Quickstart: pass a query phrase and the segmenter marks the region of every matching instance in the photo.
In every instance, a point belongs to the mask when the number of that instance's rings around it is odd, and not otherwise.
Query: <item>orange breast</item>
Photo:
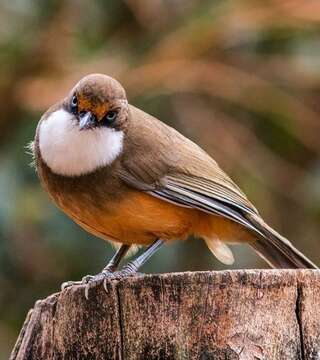
[[[200,213],[196,210],[176,206],[139,191],[130,191],[124,199],[118,202],[110,202],[98,207],[95,206],[84,198],[78,201],[75,200],[59,205],[73,220],[88,231],[100,237],[123,243],[133,244],[148,244],[152,242],[157,238],[161,238],[165,240],[180,239],[186,238],[192,231],[193,224],[197,221]]]
[[[198,210],[178,206],[168,202],[159,199],[143,192],[133,190],[128,193],[126,197],[122,201],[103,204],[103,206],[97,207],[83,199],[78,203],[73,201],[63,205],[60,204],[63,210],[81,226],[88,231],[99,237],[121,243],[146,245],[151,243],[158,238],[160,238],[166,241],[178,239],[184,239],[193,234],[200,236],[211,236],[213,232],[223,240],[236,241],[239,236],[241,227],[233,222],[223,218],[207,214]],[[242,231],[246,237],[248,232]]]

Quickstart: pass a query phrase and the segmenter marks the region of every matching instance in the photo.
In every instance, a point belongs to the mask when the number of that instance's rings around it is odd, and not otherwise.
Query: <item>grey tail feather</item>
[[[256,242],[250,244],[258,254],[268,262],[271,266],[276,268],[291,269],[306,268],[313,269],[317,269],[319,268],[298,250],[286,239],[265,223],[259,215],[251,214],[247,216],[251,224],[257,229],[260,234]]]

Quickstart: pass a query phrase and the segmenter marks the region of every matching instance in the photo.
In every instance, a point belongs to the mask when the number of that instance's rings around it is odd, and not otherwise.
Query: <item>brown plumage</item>
[[[104,239],[119,243],[145,245],[150,244],[159,238],[168,241],[176,239],[185,239],[192,234],[204,239],[213,253],[221,260],[227,263],[231,263],[230,254],[224,243],[247,242],[272,266],[290,268],[317,268],[314,264],[265,223],[244,194],[220,168],[214,160],[198,146],[170,127],[148,114],[127,103],[125,93],[120,84],[113,79],[104,75],[90,75],[79,82],[67,98],[47,111],[39,123],[34,146],[38,173],[42,183],[55,203],[78,224],[88,231]],[[110,135],[120,131],[124,134],[120,152],[112,161],[87,173],[71,174],[57,173],[44,161],[39,144],[40,126],[54,113],[60,108],[70,113],[70,104],[77,97],[77,111],[75,118],[85,112],[90,112],[96,119],[95,131],[99,132],[99,126],[110,128]],[[111,111],[116,111],[117,119],[109,124],[105,116]],[[105,148],[106,153],[111,149]]]

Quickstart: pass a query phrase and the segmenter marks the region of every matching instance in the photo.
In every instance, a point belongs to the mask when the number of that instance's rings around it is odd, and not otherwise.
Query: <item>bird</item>
[[[220,167],[215,160],[196,144],[160,120],[130,104],[123,86],[112,77],[102,74],[89,74],[81,79],[64,98],[46,111],[38,122],[32,147],[36,168],[41,184],[55,204],[75,222],[88,232],[115,245],[118,249],[107,265],[99,274],[85,276],[81,281],[63,283],[64,288],[78,282],[86,285],[86,297],[90,288],[114,275],[127,276],[137,273],[140,267],[165,243],[175,240],[185,240],[191,235],[203,240],[214,256],[224,264],[231,265],[235,260],[228,243],[247,243],[273,268],[306,268],[317,269],[316,265],[264,221],[257,210],[242,191]],[[144,248],[144,252],[118,270],[120,263],[131,249],[136,246]]]

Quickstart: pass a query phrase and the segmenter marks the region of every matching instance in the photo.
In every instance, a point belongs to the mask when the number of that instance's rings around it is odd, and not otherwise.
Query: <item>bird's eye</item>
[[[71,102],[70,106],[71,104],[71,112],[74,114],[76,114],[78,110],[78,101],[76,96],[75,94],[72,98]]]
[[[110,111],[106,114],[105,118],[109,124],[110,123],[112,122],[117,118],[117,114],[118,115],[116,111]]]

